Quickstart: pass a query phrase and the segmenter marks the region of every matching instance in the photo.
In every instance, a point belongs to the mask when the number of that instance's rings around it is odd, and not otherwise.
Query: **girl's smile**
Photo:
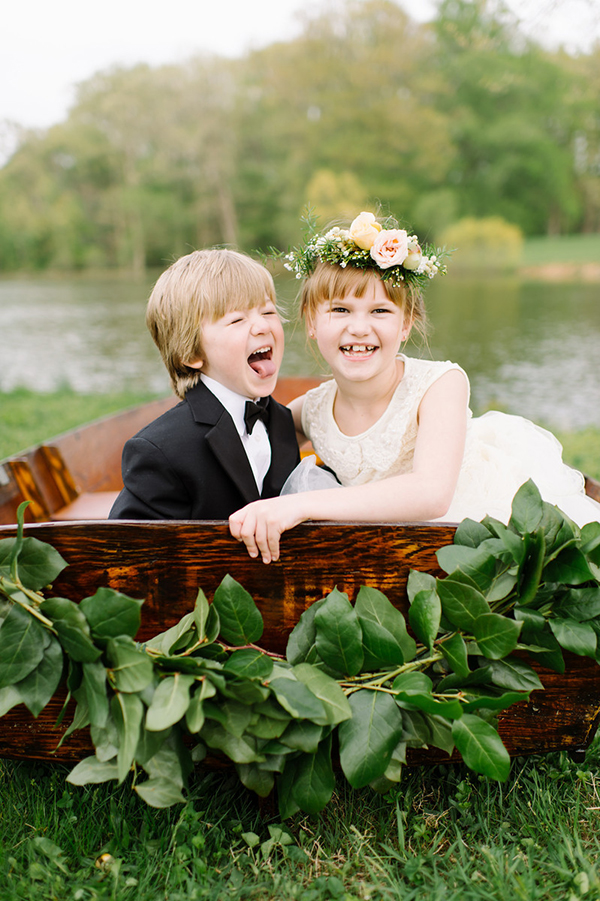
[[[381,375],[387,380],[396,378],[396,357],[402,342],[410,333],[410,323],[406,322],[403,310],[390,299],[381,281],[375,281],[361,298],[352,293],[341,299],[334,299],[321,302],[311,322],[311,327],[321,353],[331,368],[335,378],[356,381],[368,381]]]

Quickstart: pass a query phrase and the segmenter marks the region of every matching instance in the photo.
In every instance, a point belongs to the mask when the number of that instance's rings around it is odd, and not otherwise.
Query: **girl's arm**
[[[279,539],[283,532],[306,520],[342,520],[376,522],[427,521],[445,515],[452,500],[463,458],[468,406],[468,383],[460,370],[451,370],[439,378],[425,393],[418,410],[418,431],[412,472],[361,485],[314,491],[253,502],[230,516],[229,523],[232,536],[245,543],[251,557],[261,556],[264,563],[279,559]]]
[[[302,395],[292,400],[288,405],[288,407],[292,412],[298,444],[300,448],[308,441],[308,437],[304,434],[302,424],[302,411],[304,403],[305,395]]]

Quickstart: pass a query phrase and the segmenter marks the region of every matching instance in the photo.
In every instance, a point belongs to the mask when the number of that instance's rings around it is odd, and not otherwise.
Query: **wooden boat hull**
[[[243,547],[230,536],[226,522],[92,522],[27,525],[26,534],[52,544],[70,564],[53,585],[55,593],[79,601],[104,585],[145,600],[139,639],[148,638],[172,626],[192,608],[199,586],[209,598],[228,572],[250,592],[262,612],[265,624],[261,646],[283,654],[289,633],[304,610],[336,586],[353,600],[362,583],[381,589],[397,607],[407,614],[406,582],[410,568],[441,574],[434,554],[438,548],[451,542],[455,528],[446,525],[416,524],[305,523],[283,536],[281,560],[268,566],[249,558]],[[499,715],[499,731],[511,756],[563,749],[581,753],[592,740],[600,712],[600,667],[590,659],[566,654],[568,676],[562,676],[534,664],[546,691],[533,691],[529,701],[517,704]],[[56,697],[35,721],[22,705],[12,710],[0,722],[0,757],[73,762],[93,751],[86,729],[69,737],[60,750],[54,751],[64,728],[53,727],[63,700]],[[440,751],[412,750],[408,759],[412,765],[448,759]],[[13,527],[0,527],[0,539],[14,534]]]
[[[26,533],[53,545],[70,564],[54,585],[55,593],[79,601],[104,585],[145,600],[140,638],[148,638],[170,627],[192,608],[199,587],[210,597],[228,572],[253,595],[265,619],[262,646],[283,654],[288,635],[303,611],[336,586],[353,600],[362,583],[381,589],[400,610],[407,614],[406,581],[411,568],[438,574],[435,550],[453,541],[454,528],[450,525],[414,523],[410,524],[305,523],[283,536],[280,562],[267,566],[249,558],[244,548],[231,538],[225,522],[110,522],[105,520],[116,493],[121,489],[120,462],[124,441],[177,401],[172,396],[87,425],[0,462],[0,525],[0,539],[15,534],[16,509],[23,500],[29,500]],[[499,715],[500,733],[511,755],[527,754],[564,748],[574,751],[585,749],[593,737],[600,709],[600,666],[587,658],[566,655],[568,676],[561,676],[535,665],[546,690],[533,692],[528,703],[520,703]],[[0,720],[0,756],[72,762],[91,752],[88,730],[73,734],[58,751],[54,750],[64,729],[53,727],[63,702],[57,696],[35,721],[21,704]],[[285,404],[317,383],[317,379],[280,379],[276,398]],[[442,758],[440,752],[411,751],[410,762],[421,763]],[[587,492],[600,501],[600,483],[587,479]]]

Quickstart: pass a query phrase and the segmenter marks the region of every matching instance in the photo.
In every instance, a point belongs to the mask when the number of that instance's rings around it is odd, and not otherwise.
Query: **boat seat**
[[[97,492],[85,492],[80,494],[71,502],[53,513],[52,519],[56,521],[69,521],[102,520],[107,519],[111,508],[119,493],[118,491],[99,491]]]

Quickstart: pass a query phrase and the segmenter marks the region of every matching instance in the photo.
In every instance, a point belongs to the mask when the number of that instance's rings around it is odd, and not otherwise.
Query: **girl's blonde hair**
[[[362,269],[350,266],[343,268],[340,265],[320,262],[304,283],[300,296],[300,314],[309,324],[321,302],[344,298],[350,293],[362,298],[374,281],[380,281],[389,299],[404,311],[405,316],[423,339],[426,339],[428,324],[422,293],[417,286],[407,283],[397,286],[381,279],[375,269]]]
[[[181,397],[200,380],[200,371],[187,364],[204,359],[202,328],[204,322],[214,322],[232,310],[246,310],[262,305],[267,301],[276,302],[274,283],[267,269],[247,255],[227,249],[210,249],[193,252],[177,260],[158,279],[149,298],[146,313],[146,324],[161,354],[176,394]]]

